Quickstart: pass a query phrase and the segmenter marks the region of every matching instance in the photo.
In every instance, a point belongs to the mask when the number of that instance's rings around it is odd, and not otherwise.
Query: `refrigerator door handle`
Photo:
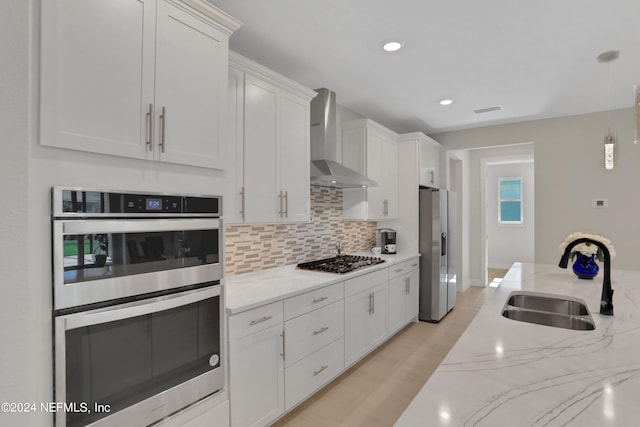
[[[447,255],[447,240],[446,233],[441,233],[441,256],[443,256]]]

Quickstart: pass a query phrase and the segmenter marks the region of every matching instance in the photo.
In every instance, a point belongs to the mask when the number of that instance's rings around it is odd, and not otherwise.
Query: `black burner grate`
[[[362,268],[371,266],[385,262],[383,259],[375,257],[350,255],[344,255],[342,256],[329,258],[308,262],[298,264],[297,267],[303,269],[343,274],[349,272]]]

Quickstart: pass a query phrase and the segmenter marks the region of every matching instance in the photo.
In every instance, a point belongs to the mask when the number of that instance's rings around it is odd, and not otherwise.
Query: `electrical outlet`
[[[592,207],[595,208],[607,208],[607,199],[592,199]]]

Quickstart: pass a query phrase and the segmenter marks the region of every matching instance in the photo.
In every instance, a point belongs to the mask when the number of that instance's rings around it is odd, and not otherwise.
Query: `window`
[[[523,224],[522,211],[522,178],[499,178],[499,199],[498,220],[500,224]]]

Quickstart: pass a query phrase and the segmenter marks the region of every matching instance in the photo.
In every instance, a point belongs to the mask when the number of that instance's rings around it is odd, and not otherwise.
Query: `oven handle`
[[[212,287],[147,299],[132,302],[115,306],[61,316],[56,319],[56,323],[63,322],[64,326],[63,330],[68,330],[88,326],[135,317],[174,308],[204,300],[213,297],[220,296],[220,285],[214,285]]]
[[[63,221],[62,235],[109,233],[129,232],[131,233],[148,232],[154,232],[215,229],[220,229],[220,219],[155,219],[151,220],[73,220]]]

